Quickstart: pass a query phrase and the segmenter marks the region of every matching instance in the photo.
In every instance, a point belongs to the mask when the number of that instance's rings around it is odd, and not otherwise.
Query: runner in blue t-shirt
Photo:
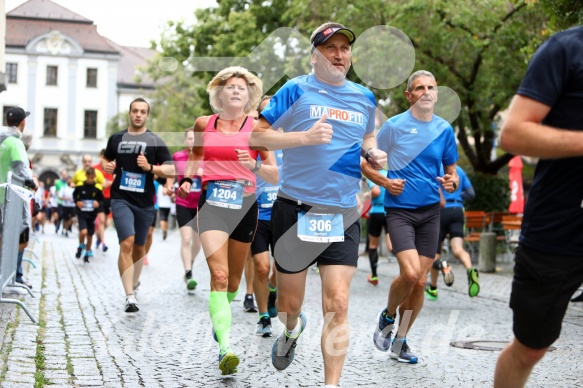
[[[425,293],[429,299],[436,300],[438,296],[437,284],[438,272],[441,271],[446,285],[451,286],[454,281],[454,276],[448,263],[441,258],[441,250],[445,237],[449,234],[449,241],[453,255],[463,264],[467,271],[468,283],[468,293],[471,298],[477,296],[480,290],[478,270],[472,266],[470,254],[463,248],[464,240],[464,226],[465,222],[463,201],[474,199],[475,192],[471,183],[464,171],[460,166],[456,166],[456,170],[460,182],[459,189],[451,193],[442,191],[445,203],[440,212],[440,225],[439,240],[437,248],[437,254],[430,272],[431,273],[430,284],[426,284]]]
[[[376,148],[374,129],[376,103],[373,95],[368,89],[344,79],[350,67],[351,45],[355,39],[354,33],[340,24],[331,22],[318,27],[311,36],[313,73],[290,80],[274,95],[257,122],[251,142],[255,146],[283,150],[282,185],[272,209],[272,216],[278,289],[278,310],[285,327],[284,333],[276,340],[272,350],[272,363],[279,371],[287,368],[293,360],[297,339],[308,322],[302,310],[308,267],[317,261],[322,283],[323,315],[333,313],[334,317],[322,332],[322,343],[335,343],[334,350],[322,346],[326,385],[338,385],[348,343],[346,328],[349,287],[357,265],[360,230],[356,199],[361,177],[360,158],[363,154],[373,167],[380,169],[386,159],[386,154]],[[283,133],[272,129],[282,128]]]
[[[391,350],[390,356],[402,362],[415,363],[419,360],[409,349],[405,337],[422,307],[427,273],[434,259],[438,240],[440,209],[440,187],[449,192],[456,190],[460,182],[455,169],[458,157],[454,133],[448,122],[433,114],[438,92],[434,76],[429,71],[421,70],[410,75],[405,93],[410,105],[410,110],[386,120],[377,137],[379,148],[388,153],[388,173],[387,178],[365,166],[362,170],[368,178],[387,189],[384,203],[393,250],[399,263],[400,273],[391,284],[387,307],[379,314],[378,324],[373,337],[375,346],[382,351]],[[391,337],[398,309],[400,314],[400,327],[391,346]],[[445,174],[441,175],[439,169],[443,166]]]
[[[272,331],[271,318],[277,316],[277,310],[275,304],[277,297],[275,267],[273,271],[274,275],[270,277],[271,263],[270,254],[274,253],[271,217],[273,203],[277,196],[281,181],[282,151],[278,150],[270,152],[272,160],[276,160],[276,166],[269,166],[263,167],[257,171],[256,194],[259,211],[257,228],[251,246],[251,253],[254,273],[253,280],[253,288],[257,303],[259,318],[257,325],[256,334],[263,337],[271,337]],[[275,184],[268,183],[261,177],[266,167],[278,169],[279,181]],[[271,96],[263,96],[256,113],[260,114],[270,101]],[[262,164],[259,157],[259,164]]]

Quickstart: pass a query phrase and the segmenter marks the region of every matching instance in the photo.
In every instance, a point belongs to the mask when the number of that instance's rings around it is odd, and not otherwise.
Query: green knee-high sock
[[[209,311],[212,323],[212,325],[217,337],[221,352],[230,346],[230,329],[232,317],[231,314],[231,310],[228,298],[227,292],[211,291],[209,299]]]
[[[238,293],[238,290],[234,292],[228,292],[227,290],[227,294],[228,302],[230,303],[235,299]]]

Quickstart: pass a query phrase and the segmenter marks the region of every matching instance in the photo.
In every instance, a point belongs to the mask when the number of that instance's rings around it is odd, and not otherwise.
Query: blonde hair
[[[239,66],[233,66],[221,70],[209,83],[206,90],[209,94],[210,99],[210,103],[213,109],[221,112],[223,109],[222,103],[219,97],[219,92],[229,79],[234,78],[240,78],[245,80],[248,88],[249,100],[244,110],[246,114],[257,109],[262,95],[262,81],[246,69]]]

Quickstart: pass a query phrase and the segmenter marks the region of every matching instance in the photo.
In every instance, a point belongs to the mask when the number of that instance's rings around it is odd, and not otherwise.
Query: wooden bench
[[[468,244],[472,257],[475,257],[476,248],[475,250],[476,243],[479,245],[481,234],[485,232],[495,232],[494,224],[501,223],[503,215],[507,212],[487,212],[479,210],[465,211],[466,225],[465,223],[466,233],[464,240]],[[507,240],[506,239],[505,235],[496,235],[496,241],[503,243]]]
[[[520,232],[521,232],[522,216],[514,215],[508,215],[504,216],[501,222],[504,230],[505,245],[506,251],[509,256],[512,256],[519,242]]]

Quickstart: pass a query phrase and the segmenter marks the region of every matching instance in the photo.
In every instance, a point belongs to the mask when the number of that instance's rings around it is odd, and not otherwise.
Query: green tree
[[[299,0],[298,5],[288,12],[307,31],[331,17],[348,26],[359,34],[375,24],[386,24],[400,29],[407,35],[414,47],[416,56],[415,69],[427,69],[435,75],[439,85],[447,86],[455,91],[461,100],[461,113],[453,125],[458,129],[457,136],[464,153],[475,171],[495,175],[513,156],[509,154],[503,154],[496,158],[491,157],[500,111],[506,107],[517,89],[531,54],[533,42],[540,42],[547,38],[546,17],[536,2],[521,0],[494,0],[471,2],[460,0],[407,0],[403,1],[367,0],[352,6],[348,1],[318,0],[319,7],[314,7],[316,0]],[[389,90],[373,90],[380,101],[391,101],[383,110],[389,116],[407,109],[407,102],[404,97],[405,84]],[[386,60],[391,61],[391,53],[387,51]],[[350,76],[358,80],[358,73]]]
[[[271,32],[287,24],[281,16],[290,5],[289,0],[219,0],[217,8],[198,9],[195,13],[198,22],[192,25],[179,21],[170,21],[160,40],[154,44],[161,53],[161,59],[168,61],[176,60],[177,66],[175,70],[169,71],[166,66],[159,66],[153,62],[149,68],[149,73],[154,79],[161,80],[165,78],[171,82],[166,96],[160,95],[162,99],[179,89],[186,93],[177,98],[191,98],[189,116],[190,126],[196,116],[212,113],[205,87],[217,70],[228,66],[240,65],[258,73],[266,85],[266,79],[280,73],[272,67],[287,67],[285,73],[293,72],[297,68],[301,68],[303,64],[293,60],[299,56],[294,47],[287,44],[277,50],[266,50],[265,45],[259,54],[253,55],[253,51],[259,47]],[[268,94],[274,93],[285,81],[287,77],[279,77],[271,82],[267,82],[269,88],[263,90]],[[187,89],[182,87],[189,79],[191,83]],[[279,41],[285,43],[286,37],[280,37]]]
[[[290,31],[282,30],[282,26],[293,28],[305,38],[309,37],[315,27],[326,21],[333,20],[343,23],[360,35],[373,26],[393,26],[403,31],[411,42],[415,50],[415,61],[412,70],[427,69],[434,73],[440,86],[447,86],[456,92],[461,102],[461,113],[453,123],[461,146],[467,159],[475,171],[495,175],[513,156],[506,153],[492,159],[492,150],[496,136],[500,111],[506,108],[519,84],[535,44],[544,40],[548,36],[547,19],[540,3],[532,0],[485,0],[471,3],[461,0],[364,0],[357,2],[344,0],[218,0],[218,7],[196,10],[197,22],[190,26],[180,21],[170,23],[166,32],[157,44],[164,57],[174,58],[186,76],[196,80],[189,91],[193,106],[192,113],[207,114],[211,112],[204,86],[217,71],[208,62],[209,58],[218,58],[225,64],[242,64],[266,79],[280,76],[282,66],[288,76],[309,71],[308,47]],[[403,95],[405,84],[385,89],[371,87],[378,100],[386,103],[382,107],[385,114],[389,116],[408,108]],[[355,58],[349,78],[360,82],[356,61],[371,62],[371,70],[382,63],[372,63],[371,57]],[[288,78],[284,78],[266,83],[272,88],[267,93],[273,93]],[[393,58],[398,56],[387,53],[386,62],[394,68]],[[280,35],[272,42],[265,44],[266,37],[272,37],[275,31]],[[159,73],[158,78],[174,75]],[[262,48],[272,48],[256,53]]]
[[[555,31],[563,30],[573,26],[583,25],[583,6],[580,0],[539,0],[545,12],[548,16],[550,20],[550,26]]]

